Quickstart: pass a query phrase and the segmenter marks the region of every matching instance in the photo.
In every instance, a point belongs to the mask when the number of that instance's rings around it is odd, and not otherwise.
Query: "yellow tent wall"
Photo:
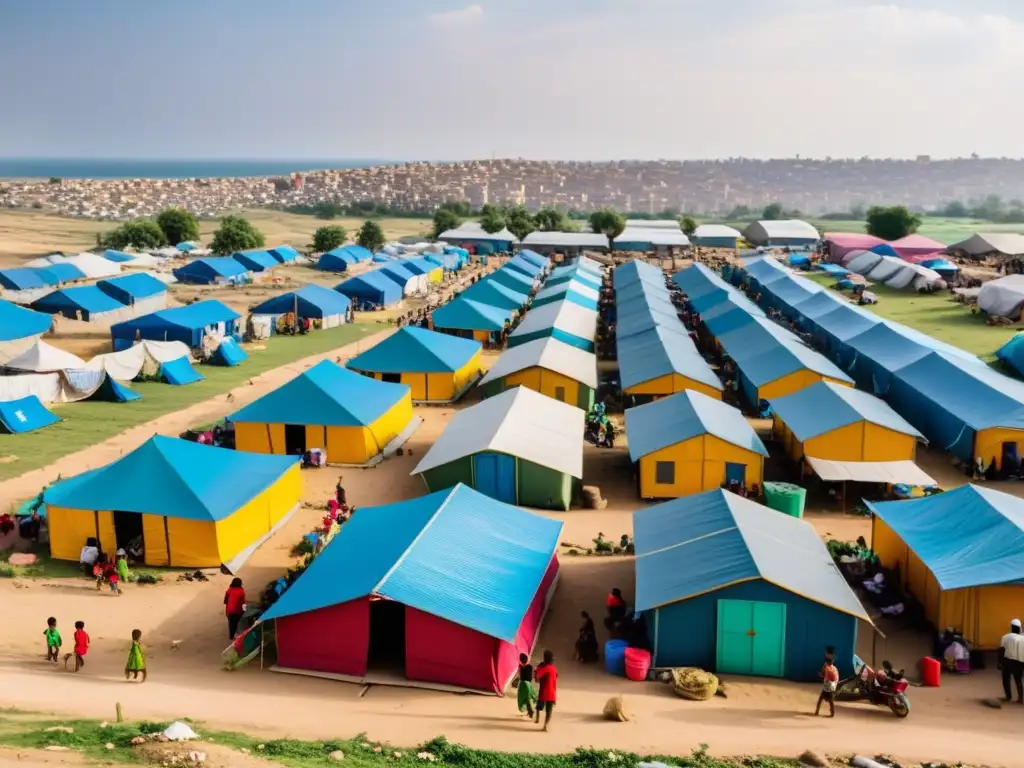
[[[491,336],[491,332],[486,330],[472,330],[472,338],[477,341],[482,343],[486,343],[490,341]]]
[[[761,386],[758,390],[758,400],[770,400],[788,395],[812,385],[820,381],[828,381],[843,386],[851,386],[848,382],[838,381],[806,369],[801,369]]]
[[[421,402],[451,402],[457,394],[466,388],[479,377],[481,369],[481,350],[478,350],[462,367],[453,372],[404,372],[400,374],[400,383],[410,387],[412,401]],[[377,380],[383,380],[384,373],[369,371],[359,371]]]
[[[1001,637],[1007,632],[1011,619],[1019,617],[1021,605],[1024,601],[1024,586],[1012,586],[996,585],[947,590],[942,589],[929,569],[886,523],[876,517],[872,524],[872,546],[885,568],[899,567],[902,586],[921,603],[930,622],[937,628],[953,627],[960,629],[966,639],[982,650],[998,649]]]
[[[112,512],[71,509],[62,507],[47,506],[47,520],[49,531],[51,556],[56,559],[78,561],[86,540],[91,537],[95,537],[99,540],[102,550],[106,552],[116,551],[116,539]]]
[[[798,440],[781,419],[776,416],[774,429],[777,436],[784,446],[789,457],[794,460],[801,460],[804,456],[835,461],[891,461],[914,460],[916,452],[916,439],[912,436],[901,433],[863,421],[844,426],[802,442]]]
[[[710,435],[702,435],[667,447],[643,457],[639,460],[641,498],[676,498],[719,488],[725,481],[727,462],[746,465],[746,485],[761,484],[763,476],[763,457],[759,454],[736,446]],[[675,482],[671,484],[660,484],[656,482],[656,465],[660,462],[673,462],[675,466]]]
[[[429,281],[435,283],[443,281],[443,268],[439,267],[427,273],[429,277]]]
[[[536,366],[505,376],[504,380],[506,389],[518,386],[523,386],[560,401],[575,405],[579,402],[579,382],[561,374]],[[556,391],[559,387],[564,389],[564,397],[557,397],[560,393]]]
[[[678,393],[687,390],[695,391],[718,400],[722,400],[722,391],[703,383],[692,380],[679,374],[674,373],[657,378],[623,390],[625,395],[641,395],[664,396]]]
[[[302,493],[302,480],[300,467],[297,462],[283,474],[278,480],[231,515],[214,523],[216,544],[220,562],[228,562],[266,535],[298,504]],[[172,538],[172,562],[180,556],[180,552],[175,551],[176,544]]]
[[[336,464],[364,464],[382,452],[385,445],[399,435],[413,419],[412,399],[409,392],[399,401],[369,426],[338,426],[306,425],[306,448],[320,447],[326,449],[328,462]],[[285,424],[236,423],[236,450],[259,453],[285,455]]]
[[[981,457],[987,465],[994,457],[997,468],[1001,469],[1001,464],[1003,453],[1002,447],[1004,442],[1012,442],[1017,444],[1018,456],[1024,455],[1024,431],[1002,428],[992,428],[979,431],[975,437],[974,458]]]

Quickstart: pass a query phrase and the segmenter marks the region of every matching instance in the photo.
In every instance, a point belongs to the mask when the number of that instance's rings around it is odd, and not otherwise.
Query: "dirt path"
[[[395,330],[390,328],[328,352],[307,357],[257,375],[244,384],[226,393],[131,428],[116,436],[83,450],[64,456],[51,466],[32,471],[0,483],[0,500],[15,500],[32,496],[59,474],[66,478],[109,463],[136,447],[155,434],[177,435],[192,426],[220,419],[279,386],[304,370],[325,359],[349,358],[375,344]]]

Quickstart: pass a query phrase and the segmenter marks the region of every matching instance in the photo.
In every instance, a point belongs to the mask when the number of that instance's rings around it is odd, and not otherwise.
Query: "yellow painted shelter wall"
[[[174,518],[167,519],[170,542],[171,565],[177,567],[211,567],[219,565],[223,562],[218,551],[216,526],[214,522]]]
[[[95,511],[51,506],[47,510],[47,523],[49,528],[51,557],[57,559],[78,561],[86,540],[91,537],[95,537],[99,540],[101,551],[113,553],[116,549],[116,537],[113,524],[113,514],[109,511]]]
[[[725,481],[726,462],[746,465],[746,482],[748,486],[755,483],[761,485],[763,477],[763,457],[753,452],[745,450],[709,435],[703,435],[672,445],[641,458],[639,462],[640,490],[642,498],[676,498],[719,488]],[[656,466],[658,462],[675,462],[675,482],[671,484],[660,484],[656,482]]]
[[[788,395],[812,385],[820,381],[829,381],[844,386],[850,386],[848,382],[837,381],[828,377],[815,373],[807,369],[801,369],[764,385],[758,389],[758,399],[767,401]]]
[[[412,400],[427,400],[427,378],[428,374],[420,372],[406,372],[401,374],[400,380],[402,384],[409,386]],[[374,377],[380,379],[382,374],[374,374]]]
[[[231,515],[215,523],[218,550],[221,563],[229,561],[273,529],[288,512],[298,504],[302,490],[302,480],[298,462],[274,483]]]
[[[994,457],[997,468],[1001,468],[1002,454],[1002,443],[1007,442],[1015,442],[1017,446],[1018,456],[1024,456],[1024,431],[1002,428],[994,428],[978,431],[975,437],[974,458],[981,457],[987,465]]]
[[[547,396],[553,399],[557,399],[575,406],[579,401],[579,382],[561,374],[539,367],[533,367],[505,377],[505,388],[511,388],[517,386],[524,386]],[[564,398],[558,398],[556,390],[559,386],[564,388]]]
[[[473,339],[482,343],[487,343],[490,339],[490,331],[484,330],[472,330]]]
[[[806,456],[836,461],[872,461],[881,462],[890,461],[913,460],[916,453],[916,439],[912,436],[901,433],[870,423],[861,421],[837,429],[806,441],[803,446],[803,452]],[[798,454],[792,458],[801,458]]]
[[[866,423],[864,434],[864,461],[889,461],[914,460],[916,456],[917,439],[913,436],[898,432],[870,423]]]
[[[688,390],[696,391],[718,400],[722,400],[722,391],[678,374],[673,373],[624,389],[624,394],[635,395],[666,396]]]
[[[162,515],[142,515],[144,548],[146,564],[153,566],[169,566],[171,562],[168,549],[169,529],[169,521]]]
[[[454,372],[454,385],[453,394],[460,391],[473,382],[481,375],[482,369],[482,350],[477,350],[464,366]]]

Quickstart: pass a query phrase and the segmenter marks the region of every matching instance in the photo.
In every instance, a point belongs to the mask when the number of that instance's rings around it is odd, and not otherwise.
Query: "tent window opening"
[[[655,466],[655,481],[657,484],[670,485],[675,483],[675,462],[668,462],[658,461]]]
[[[287,424],[285,427],[285,452],[289,455],[300,455],[304,453],[306,449],[306,427],[303,425],[297,425]]]
[[[383,599],[370,599],[370,622],[368,660],[368,666],[375,671],[397,672],[404,676],[405,664],[406,621],[405,606],[399,602]]]
[[[116,549],[124,549],[140,560],[144,559],[143,521],[141,513],[114,511],[113,515],[116,544]],[[143,556],[139,557],[140,550]]]
[[[401,373],[383,373],[381,379],[383,382],[401,384]]]
[[[555,399],[561,402],[566,402],[566,388],[563,386],[555,386]]]

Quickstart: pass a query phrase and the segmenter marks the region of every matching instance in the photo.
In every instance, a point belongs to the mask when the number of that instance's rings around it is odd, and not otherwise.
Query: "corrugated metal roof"
[[[666,502],[634,513],[634,531],[636,554],[636,608],[642,611],[667,605],[741,582],[760,578],[804,598],[870,622],[865,610],[840,573],[815,529],[807,522],[775,511],[721,489]]]
[[[629,306],[629,310],[624,312],[624,308],[618,308],[619,315],[615,325],[616,343],[649,330],[660,327],[675,333],[688,335],[688,331],[676,315],[661,311],[654,305],[637,302]]]
[[[771,400],[772,411],[779,417],[801,442],[811,439],[848,425],[863,421],[924,440],[923,436],[884,401],[866,392],[824,381],[822,381],[786,396]]]
[[[723,389],[720,380],[701,355],[689,335],[669,331],[662,327],[656,327],[627,338],[624,343],[617,342],[617,352],[622,388],[629,388],[671,374],[677,374],[719,390]]]
[[[420,372],[455,372],[465,365],[483,348],[479,342],[412,326],[405,326],[361,354],[349,360],[346,367],[360,371],[387,373]]]
[[[515,387],[455,413],[445,430],[411,474],[419,474],[428,470],[483,451],[493,451],[510,455],[580,478],[583,470],[583,437],[585,414],[581,409],[558,401],[524,387]]]
[[[809,457],[805,457],[811,468],[820,479],[829,482],[852,482],[898,484],[904,484],[923,487],[936,486],[936,481],[919,468],[914,462],[909,460],[885,462],[841,462]]]
[[[459,227],[442,233],[437,239],[447,241],[457,241],[470,240],[500,242],[518,243],[519,239],[506,228],[494,233],[487,233],[480,226],[478,222],[465,222]]]
[[[565,294],[570,290],[585,298],[595,301],[599,301],[600,297],[600,293],[574,277],[572,280],[543,288],[535,295],[534,300],[546,299],[553,296],[560,296]]]
[[[661,229],[646,229],[628,226],[614,241],[616,245],[625,244],[643,244],[655,247],[659,246],[666,247],[686,247],[690,245],[690,240],[685,234],[678,230],[674,231]]]
[[[529,247],[570,247],[600,249],[608,249],[608,238],[601,234],[575,232],[571,233],[561,232],[543,232],[537,231],[529,234],[521,241],[523,245]]]
[[[854,382],[849,376],[827,358],[803,344],[799,338],[778,324],[763,318],[755,318],[753,323],[724,334],[717,338],[727,354],[734,359],[740,370],[756,388],[801,369],[805,369],[837,381]]]
[[[923,562],[944,590],[959,589],[998,584],[1020,584],[1024,579],[1024,500],[996,490],[967,484],[957,489],[924,498],[901,501],[865,503],[870,510],[886,523]]]
[[[459,298],[465,298],[509,310],[520,310],[527,300],[529,295],[514,290],[488,277],[471,286],[460,294]]]
[[[612,283],[616,291],[630,284],[642,281],[665,287],[665,274],[661,268],[639,260],[635,259],[615,267],[612,273]]]
[[[304,613],[372,595],[381,596],[498,639],[513,642],[556,551],[563,524],[494,500],[461,485],[422,498],[379,507],[361,508],[303,574],[262,617],[266,620]]]
[[[692,390],[687,390],[641,406],[628,409],[624,415],[630,459],[635,462],[645,456],[667,447],[701,435],[711,435],[740,448],[766,456],[768,452],[752,427],[740,411],[732,406]]]
[[[562,300],[531,309],[517,328],[510,334],[510,338],[520,337],[524,335],[553,328],[592,342],[597,333],[598,313],[569,301]]]
[[[531,341],[506,349],[499,357],[481,380],[481,385],[533,367],[540,367],[563,375],[596,389],[598,384],[596,356],[592,353],[567,344],[551,337]]]
[[[410,388],[406,385],[379,381],[348,370],[328,360],[324,360],[276,389],[251,403],[229,417],[232,422],[337,426],[368,426],[404,398],[410,396]]]
[[[459,330],[481,330],[494,332],[503,330],[505,321],[511,319],[511,311],[485,303],[475,301],[464,296],[460,296],[437,309],[431,314],[435,327]]]

